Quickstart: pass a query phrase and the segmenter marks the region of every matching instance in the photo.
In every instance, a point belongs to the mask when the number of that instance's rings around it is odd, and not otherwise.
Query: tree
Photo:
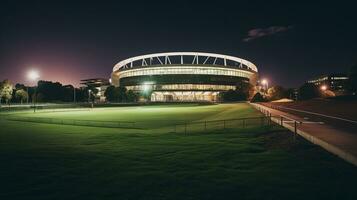
[[[80,89],[76,89],[76,101],[79,102],[84,102],[88,100],[88,91],[84,88],[78,88]]]
[[[60,99],[57,100],[61,101],[68,102],[73,102],[74,100],[74,92],[77,90],[73,87],[75,86],[69,85],[64,85],[66,86],[62,86],[62,95]]]
[[[293,88],[289,88],[285,90],[285,96],[290,99],[297,100],[296,98],[298,97],[296,97],[297,93],[297,89]]]
[[[16,90],[15,95],[16,99],[20,100],[21,104],[24,103],[22,102],[28,99],[28,93],[23,89],[18,89],[20,90]]]
[[[41,99],[44,103],[45,102],[62,101],[64,95],[63,91],[64,91],[61,83],[57,82],[45,81],[42,80],[38,81],[38,84],[36,93],[41,94]]]
[[[127,92],[127,101],[130,102],[136,102],[138,98],[138,94],[136,93],[131,90],[130,90],[128,91]]]
[[[321,96],[321,94],[318,87],[315,85],[311,83],[306,83],[299,88],[298,96],[299,94],[299,99],[304,100],[306,100],[319,97]]]
[[[15,86],[16,91],[17,90],[21,90],[20,89],[26,90],[28,88],[23,84],[17,83]]]
[[[106,90],[104,94],[106,98],[107,101],[112,102],[136,102],[138,97],[138,94],[131,90],[127,91],[128,90],[124,87],[119,87],[109,86]]]
[[[126,87],[124,87],[120,86],[116,88],[117,97],[117,101],[120,102],[125,102],[127,99],[126,91],[127,91]]]
[[[267,96],[270,101],[275,100],[281,99],[286,97],[286,93],[284,88],[280,86],[274,86],[270,88],[269,88],[267,92]]]
[[[237,84],[236,89],[237,95],[240,96],[240,99],[243,100],[251,99],[253,96],[255,92],[255,89],[253,85],[248,82],[242,81]]]
[[[116,91],[116,90],[115,86],[112,86],[112,85],[108,87],[107,88],[104,94],[106,98],[107,101],[112,102],[113,102],[117,100]]]
[[[228,101],[226,102],[233,101],[242,101],[247,100],[247,95],[244,91],[240,90],[231,90],[233,89],[220,93],[220,98],[224,101]]]
[[[251,100],[252,103],[257,102],[264,102],[267,100],[265,99],[264,99],[263,95],[261,95],[258,91],[253,97]]]
[[[233,89],[223,92],[220,93],[220,99],[224,101],[244,101],[251,98],[253,96],[254,90],[254,86],[252,85],[248,82],[241,81],[236,85],[236,89],[234,91]]]
[[[12,99],[13,87],[13,86],[9,80],[4,80],[0,85],[0,104],[2,100],[6,100],[4,101],[8,104],[11,99]]]

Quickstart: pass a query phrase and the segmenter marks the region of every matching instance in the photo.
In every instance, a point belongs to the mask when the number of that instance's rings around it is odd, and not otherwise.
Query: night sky
[[[185,1],[103,1],[22,1],[0,1],[0,80],[9,79],[14,83],[27,83],[26,72],[33,68],[41,71],[41,79],[45,80],[58,81],[64,84],[78,84],[81,79],[98,77],[109,78],[113,66],[122,59],[143,54],[173,51],[196,51],[226,54],[246,59],[257,65],[261,77],[268,78],[274,84],[279,84],[285,87],[297,87],[308,79],[321,74],[336,72],[347,72],[350,66],[357,63],[357,17],[354,4],[341,1],[335,4],[322,1],[311,3],[300,1],[294,3],[287,1],[250,1]]]

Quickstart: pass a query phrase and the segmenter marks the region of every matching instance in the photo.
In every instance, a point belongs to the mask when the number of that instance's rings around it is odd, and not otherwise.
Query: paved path
[[[357,134],[353,134],[339,130],[326,124],[316,123],[307,121],[300,117],[284,112],[277,110],[258,104],[251,103],[253,106],[260,110],[264,113],[273,115],[271,120],[281,125],[281,116],[284,116],[283,122],[283,126],[289,129],[294,132],[295,130],[295,124],[294,120],[298,121],[303,123],[297,123],[296,132],[303,137],[311,142],[320,146],[328,151],[357,166]]]

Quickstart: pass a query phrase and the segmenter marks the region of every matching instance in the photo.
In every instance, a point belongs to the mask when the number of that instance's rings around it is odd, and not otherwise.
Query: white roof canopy
[[[152,61],[155,59],[160,65],[181,64],[188,64],[187,59],[184,61],[183,56],[190,56],[194,58],[190,60],[190,64],[199,65],[203,65],[208,64],[208,60],[210,59],[214,62],[211,64],[215,65],[218,58],[224,61],[222,66],[228,66],[235,67],[230,65],[227,65],[227,61],[232,61],[239,64],[238,68],[243,68],[244,65],[250,70],[258,72],[257,67],[252,63],[244,59],[227,55],[217,54],[213,53],[193,52],[169,52],[165,53],[159,53],[143,55],[130,58],[124,60],[116,64],[113,69],[113,72],[117,71],[120,69],[130,68],[135,67],[133,63],[142,61],[140,66],[150,66]],[[175,63],[171,62],[172,57],[181,57],[179,63]]]

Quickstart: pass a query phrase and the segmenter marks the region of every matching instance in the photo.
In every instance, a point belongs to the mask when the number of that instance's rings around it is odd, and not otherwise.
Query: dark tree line
[[[62,84],[58,82],[44,81],[39,81],[36,89],[36,93],[37,101],[40,102],[74,102],[74,97],[75,95],[76,102],[82,102],[87,101],[88,97],[88,90],[86,89],[82,89],[74,88],[74,86],[70,85],[62,85]],[[33,88],[29,91],[29,95],[33,98],[35,88]]]
[[[221,101],[229,102],[238,101],[245,101],[251,98],[254,88],[250,83],[246,82],[240,82],[236,87],[236,89],[235,90],[231,90],[233,89],[223,92],[221,92],[219,97]]]
[[[131,90],[127,90],[125,87],[121,87],[109,86],[104,93],[107,101],[110,102],[136,102],[138,99],[139,95]]]
[[[38,85],[35,87],[29,87],[19,83],[13,86],[10,81],[6,80],[0,83],[0,97],[3,102],[8,103],[20,103],[33,102],[34,98],[38,102],[74,102],[74,91],[75,95],[76,102],[84,102],[88,100],[88,90],[84,88],[75,88],[71,85],[62,85],[61,83],[48,81],[38,81]],[[36,93],[36,98],[34,97]]]

